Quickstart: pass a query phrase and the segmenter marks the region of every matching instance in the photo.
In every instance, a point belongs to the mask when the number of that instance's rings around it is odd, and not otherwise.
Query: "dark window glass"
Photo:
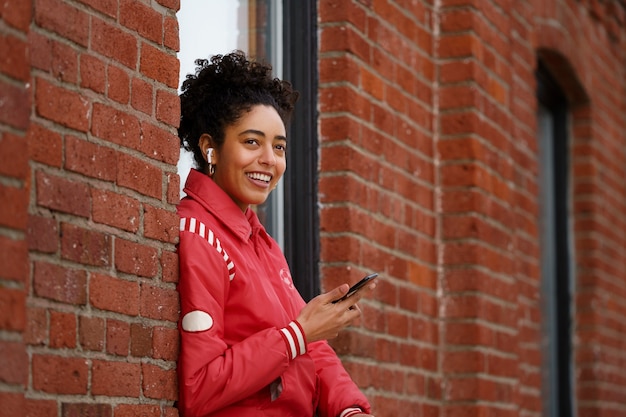
[[[543,346],[543,389],[545,409],[545,415],[555,417],[572,417],[572,296],[573,290],[570,212],[569,176],[568,118],[568,104],[564,95],[552,76],[540,61],[536,72],[537,82],[538,113],[537,115],[540,164],[541,242],[542,304],[543,310],[542,321],[544,341]]]

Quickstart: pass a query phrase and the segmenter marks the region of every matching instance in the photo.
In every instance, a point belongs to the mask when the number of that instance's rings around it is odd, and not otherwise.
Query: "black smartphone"
[[[336,303],[344,300],[349,297],[355,293],[364,286],[370,281],[378,276],[378,273],[374,273],[369,275],[368,275],[363,278],[358,282],[351,287],[346,294],[341,298],[333,301],[332,303]]]

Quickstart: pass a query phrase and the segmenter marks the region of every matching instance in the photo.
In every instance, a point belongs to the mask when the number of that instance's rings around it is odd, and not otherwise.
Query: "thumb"
[[[330,302],[331,302],[339,299],[345,295],[348,291],[349,289],[349,285],[347,284],[342,284],[327,293],[329,303]]]

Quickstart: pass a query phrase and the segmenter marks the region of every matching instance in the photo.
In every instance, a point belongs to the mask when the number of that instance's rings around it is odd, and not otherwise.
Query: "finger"
[[[341,299],[348,291],[349,289],[349,285],[347,284],[342,284],[334,289],[322,295],[325,302],[330,302]]]
[[[351,311],[355,311],[359,312],[359,316],[361,312],[361,310],[358,304],[354,304],[347,309]]]

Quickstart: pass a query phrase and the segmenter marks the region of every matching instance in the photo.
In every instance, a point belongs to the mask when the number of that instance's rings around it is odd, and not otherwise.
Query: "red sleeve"
[[[319,417],[337,417],[348,408],[357,407],[367,414],[371,410],[369,402],[349,376],[335,352],[326,341],[320,341],[308,345],[309,354],[314,358],[317,373],[320,379],[320,394],[318,410]]]
[[[268,385],[282,374],[289,365],[290,359],[288,342],[282,329],[270,328],[257,333],[234,345],[228,346],[223,339],[223,314],[229,288],[228,271],[223,257],[203,238],[191,232],[181,232],[178,249],[180,274],[178,287],[181,309],[181,319],[179,323],[181,342],[178,367],[179,379],[179,401],[182,414],[186,417],[201,416],[220,409],[248,397]]]

